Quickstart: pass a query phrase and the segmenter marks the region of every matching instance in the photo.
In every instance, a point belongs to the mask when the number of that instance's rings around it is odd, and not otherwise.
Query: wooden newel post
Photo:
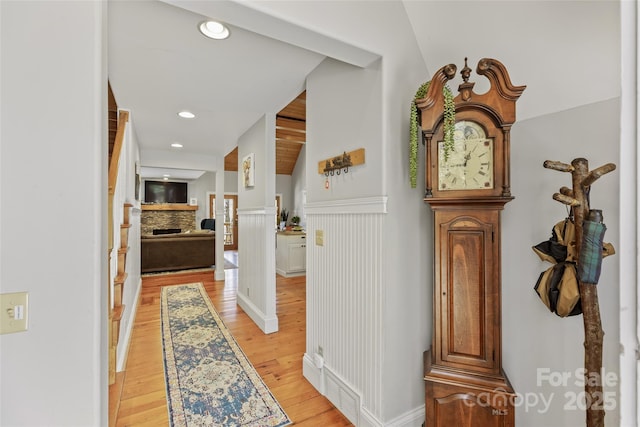
[[[583,315],[585,356],[584,361],[585,373],[586,427],[604,427],[604,417],[602,377],[602,360],[604,332],[602,328],[597,289],[597,285],[585,283],[578,279]],[[544,167],[572,174],[572,181],[573,189],[561,188],[560,192],[553,195],[554,199],[571,207],[575,224],[576,260],[580,259],[579,254],[583,240],[583,221],[588,217],[590,209],[589,202],[590,187],[599,178],[605,174],[615,170],[616,166],[611,163],[602,166],[589,172],[587,159],[577,157],[570,165],[555,161],[544,161]]]

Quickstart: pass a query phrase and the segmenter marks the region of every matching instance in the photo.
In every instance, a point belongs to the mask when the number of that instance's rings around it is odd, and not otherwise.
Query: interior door
[[[224,216],[223,221],[216,220],[216,236],[220,236],[219,232],[221,231],[224,239],[224,250],[238,250],[238,226],[237,205],[238,199],[237,195],[225,194],[224,197]],[[213,218],[215,218],[216,213],[215,206],[215,194],[210,194],[210,211]],[[221,222],[223,225],[221,230],[220,226]]]

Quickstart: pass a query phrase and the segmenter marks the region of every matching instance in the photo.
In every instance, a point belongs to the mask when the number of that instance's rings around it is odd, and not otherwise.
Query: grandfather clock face
[[[503,188],[505,164],[504,153],[504,132],[484,110],[471,107],[456,113],[456,121],[454,129],[454,140],[453,147],[445,147],[443,126],[441,124],[433,138],[430,149],[430,163],[433,197],[441,198],[466,200],[470,197],[492,197],[501,196]]]
[[[494,189],[494,145],[493,138],[488,138],[484,129],[479,123],[469,120],[462,120],[455,123],[454,140],[454,146],[447,151],[443,140],[438,142],[438,190],[445,191],[488,189]]]

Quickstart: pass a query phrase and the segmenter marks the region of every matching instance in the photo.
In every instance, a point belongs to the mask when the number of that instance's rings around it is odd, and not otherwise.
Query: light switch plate
[[[322,230],[316,230],[315,233],[315,242],[317,246],[323,246],[324,244],[324,231]]]
[[[28,292],[19,292],[17,293],[12,293],[0,294],[0,334],[5,334],[26,331],[28,323]]]

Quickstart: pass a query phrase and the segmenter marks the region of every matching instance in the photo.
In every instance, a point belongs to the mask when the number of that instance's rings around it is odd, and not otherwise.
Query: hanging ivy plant
[[[419,129],[418,122],[418,112],[416,100],[425,97],[431,81],[428,81],[420,86],[411,103],[410,122],[410,157],[409,162],[410,180],[411,188],[415,188],[417,181],[417,169],[418,137]],[[452,93],[448,86],[443,86],[444,108],[444,153],[445,161],[448,160],[449,154],[454,146],[455,106]]]

